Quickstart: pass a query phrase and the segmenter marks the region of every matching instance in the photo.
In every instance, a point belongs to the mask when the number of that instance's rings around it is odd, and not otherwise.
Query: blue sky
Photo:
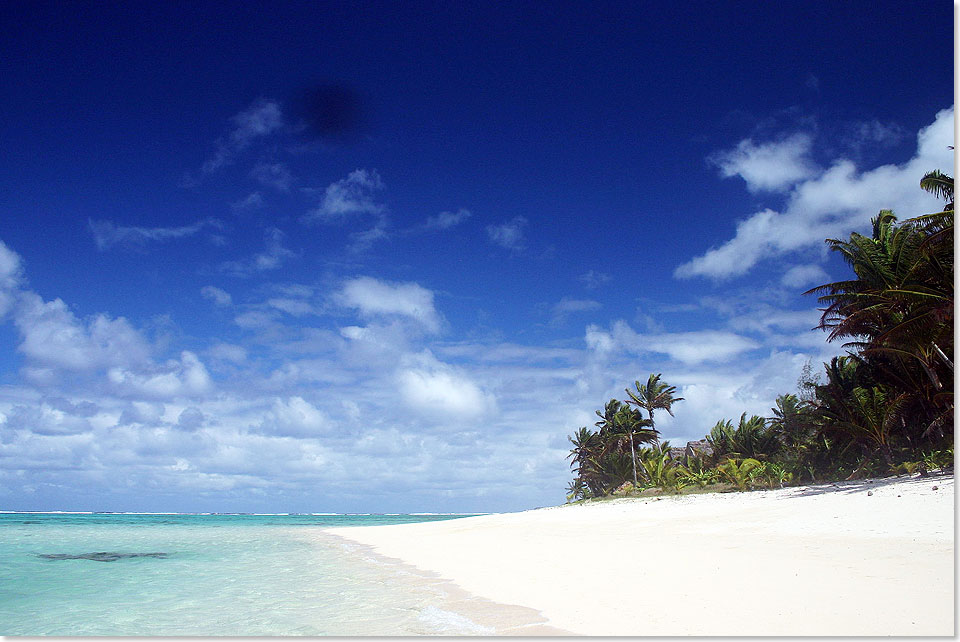
[[[567,436],[633,381],[658,372],[687,399],[657,425],[674,444],[702,437],[718,419],[767,413],[778,393],[791,392],[806,360],[818,365],[840,351],[816,331],[817,302],[803,290],[847,275],[822,240],[864,230],[881,207],[907,217],[937,209],[937,201],[916,187],[926,170],[953,171],[953,7],[941,2],[906,14],[893,2],[268,3],[196,4],[17,2],[0,7],[4,151],[0,160],[0,509],[235,511],[500,511],[561,503],[569,475]]]

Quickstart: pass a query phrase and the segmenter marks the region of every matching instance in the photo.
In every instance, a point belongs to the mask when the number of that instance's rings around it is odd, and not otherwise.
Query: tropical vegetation
[[[924,474],[953,467],[953,322],[954,276],[953,260],[954,178],[934,170],[923,177],[919,186],[944,202],[943,210],[900,221],[887,209],[873,219],[870,236],[853,233],[846,239],[827,239],[828,248],[841,256],[853,272],[851,278],[818,286],[804,294],[817,294],[822,314],[817,328],[826,332],[828,342],[842,341],[846,354],[833,358],[817,376],[808,362],[798,382],[798,391],[779,395],[768,417],[742,415],[737,422],[721,418],[702,439],[681,450],[661,441],[653,412],[662,410],[673,416],[672,405],[684,401],[660,374],[651,374],[643,385],[638,379],[623,401],[612,399],[597,413],[596,431],[582,426],[571,438],[570,458],[575,477],[568,487],[568,500],[645,492],[684,492],[708,490],[744,490],[890,474]]]

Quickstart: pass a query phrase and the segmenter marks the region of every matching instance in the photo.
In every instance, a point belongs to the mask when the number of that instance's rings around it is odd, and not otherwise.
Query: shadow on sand
[[[938,479],[953,479],[953,471],[943,473],[939,472],[930,473],[925,478],[917,475],[909,476],[905,475],[876,479],[855,480],[800,487],[795,489],[791,496],[799,497],[832,493],[841,493],[846,494],[865,493],[872,490],[899,483],[916,484],[921,484]]]

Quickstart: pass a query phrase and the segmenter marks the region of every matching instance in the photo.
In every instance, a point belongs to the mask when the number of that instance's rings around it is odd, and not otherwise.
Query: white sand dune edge
[[[878,480],[757,492],[623,500],[407,525],[326,529],[331,533],[371,547],[373,551],[448,579],[469,593],[498,603],[523,606],[540,612],[551,626],[577,634],[652,636],[679,635],[954,635],[954,478],[950,476]]]

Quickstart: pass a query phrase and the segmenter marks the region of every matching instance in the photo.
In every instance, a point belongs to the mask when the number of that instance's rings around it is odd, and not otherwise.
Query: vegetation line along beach
[[[817,375],[808,361],[797,384],[799,390],[778,396],[770,417],[742,414],[737,423],[721,418],[703,439],[675,449],[661,442],[654,421],[654,411],[669,413],[683,399],[657,373],[625,390],[626,400],[610,399],[597,414],[596,430],[582,426],[569,440],[575,477],[568,487],[568,500],[711,490],[745,490],[896,474],[929,476],[930,472],[952,470],[954,459],[953,295],[954,289],[954,180],[937,169],[923,176],[919,186],[944,201],[944,210],[920,215],[898,222],[893,212],[884,209],[872,221],[872,235],[851,234],[848,240],[826,239],[830,250],[841,255],[853,272],[851,278],[814,287],[805,294],[817,294],[824,307],[818,329],[829,332],[828,341],[846,340],[847,355],[834,357]]]

